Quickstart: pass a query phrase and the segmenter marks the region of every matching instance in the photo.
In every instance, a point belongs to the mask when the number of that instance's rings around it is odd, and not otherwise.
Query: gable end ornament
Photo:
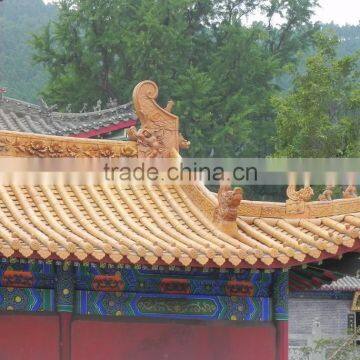
[[[158,87],[154,81],[146,80],[137,84],[133,91],[133,101],[135,112],[140,120],[141,126],[138,131],[135,127],[131,127],[128,132],[128,138],[137,142],[138,148],[138,158],[167,158],[172,157],[174,149],[177,153],[181,149],[189,148],[190,142],[183,138],[179,131],[179,117],[171,113],[174,103],[171,99],[165,108],[160,107],[156,101],[158,94]]]

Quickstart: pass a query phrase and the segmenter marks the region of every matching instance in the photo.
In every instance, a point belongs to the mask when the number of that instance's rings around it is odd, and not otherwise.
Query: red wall
[[[101,360],[117,360],[124,359],[137,360],[168,359],[175,360],[179,359],[184,360],[198,359],[215,360],[231,360],[235,359],[248,360],[275,360],[275,326],[268,324],[261,326],[238,326],[212,322],[197,324],[188,324],[172,322],[162,323],[150,322],[74,320],[72,324],[72,359]]]
[[[5,314],[0,314],[0,360],[28,360],[32,359],[41,360],[59,360],[59,319],[57,315],[50,316],[35,314],[35,315]]]
[[[275,360],[275,327],[269,323],[261,326],[241,325],[217,322],[206,322],[197,323],[130,321],[123,320],[113,321],[76,319],[71,322],[71,348],[72,360],[82,359],[91,360],[150,360],[154,359],[189,360],[195,359],[218,360],[232,360],[236,359],[247,360]],[[0,360],[7,360],[59,360],[59,317],[55,315],[48,316],[42,315],[0,314]]]

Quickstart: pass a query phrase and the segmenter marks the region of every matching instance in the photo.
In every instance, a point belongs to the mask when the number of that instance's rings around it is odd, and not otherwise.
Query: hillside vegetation
[[[56,16],[57,8],[53,5],[46,5],[40,0],[5,0],[0,3],[0,86],[7,88],[7,95],[16,98],[33,102],[37,100],[38,94],[49,78],[45,69],[40,65],[35,63],[32,59],[33,49],[29,43],[32,33],[38,31]]]

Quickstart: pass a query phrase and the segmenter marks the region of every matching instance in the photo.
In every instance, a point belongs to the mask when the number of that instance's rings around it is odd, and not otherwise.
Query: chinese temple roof
[[[321,286],[320,290],[327,291],[359,291],[360,289],[360,279],[356,277],[350,276],[344,276],[344,277],[332,282],[329,284],[325,284]]]
[[[53,107],[49,107],[44,103],[40,106],[6,97],[0,98],[0,130],[5,130],[22,132],[66,136],[88,137],[101,136],[110,132],[130,127],[136,123],[136,116],[133,111],[131,103],[118,106],[114,103],[111,108],[101,110],[100,106],[92,112],[73,113],[69,112],[56,112]]]
[[[346,252],[357,251],[360,247],[360,197],[326,201],[307,201],[289,190],[291,203],[268,203],[242,200],[239,192],[228,187],[222,186],[217,197],[200,182],[189,184],[159,184],[145,183],[139,184],[123,183],[119,180],[104,181],[99,174],[77,174],[84,179],[81,186],[72,182],[66,172],[52,183],[30,185],[17,173],[17,179],[6,182],[3,178],[0,187],[0,252],[4,257],[47,258],[135,264],[139,263],[210,267],[247,268],[285,268],[339,256]],[[127,158],[139,156],[148,157],[165,157],[187,144],[178,132],[178,118],[167,109],[163,109],[156,104],[157,88],[154,83],[145,80],[134,89],[134,105],[142,125],[141,130],[132,129],[131,136],[134,141],[122,142],[81,139],[10,132],[0,132],[0,155],[7,157],[107,157]],[[154,134],[156,142],[150,142]]]
[[[8,257],[17,252],[24,257],[40,256],[43,260],[53,255],[62,259],[70,258],[84,261],[88,256],[98,261],[120,262],[126,259],[134,264],[142,260],[150,264],[156,263],[209,266],[252,267],[284,267],[317,261],[359,248],[355,232],[360,230],[360,225],[353,225],[350,232],[345,225],[360,222],[360,215],[350,214],[340,217],[328,217],[317,221],[313,219],[304,220],[280,219],[258,217],[250,219],[239,216],[237,220],[238,232],[232,235],[224,233],[214,225],[210,214],[215,208],[205,195],[203,187],[190,185],[176,186],[123,186],[119,183],[92,185],[68,185],[64,184],[32,186],[28,185],[0,185],[0,248],[3,255]]]

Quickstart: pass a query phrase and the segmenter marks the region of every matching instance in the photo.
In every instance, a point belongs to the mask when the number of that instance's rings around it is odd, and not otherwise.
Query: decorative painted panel
[[[280,271],[270,272],[263,271],[185,268],[183,267],[111,265],[97,264],[84,264],[64,262],[27,261],[12,259],[0,262],[0,310],[76,312],[81,315],[158,317],[180,319],[235,320],[240,321],[251,320],[256,321],[285,320],[287,316],[288,273]]]
[[[274,316],[274,320],[288,320],[288,305],[289,283],[289,275],[288,271],[278,270],[274,272],[273,294]]]
[[[202,295],[231,296],[269,297],[272,275],[263,271],[253,272],[248,270],[234,271],[222,271],[218,269],[188,269],[177,267],[161,267],[154,269],[145,266],[127,267],[102,267],[90,265],[88,266],[81,265],[76,267],[76,287],[80,290],[94,290],[151,293],[184,294]]]
[[[55,311],[55,307],[54,290],[48,289],[22,288],[17,288],[7,287],[9,288],[0,287],[0,311],[19,311],[42,312],[50,312]]]
[[[8,260],[2,259],[0,263],[0,286],[9,287],[36,288],[54,288],[55,273],[54,272],[54,266],[53,262],[37,261],[23,261],[16,259],[12,259]]]
[[[62,312],[72,312],[74,303],[74,281],[73,264],[66,262],[64,263],[57,263],[56,266],[56,303],[57,311]]]
[[[246,320],[267,321],[271,320],[271,300],[267,298],[237,297],[194,295],[189,296],[168,294],[156,294],[109,292],[83,291],[76,291],[76,313],[83,315],[137,316],[173,318],[180,319],[200,319],[213,320],[217,319],[228,320]]]

